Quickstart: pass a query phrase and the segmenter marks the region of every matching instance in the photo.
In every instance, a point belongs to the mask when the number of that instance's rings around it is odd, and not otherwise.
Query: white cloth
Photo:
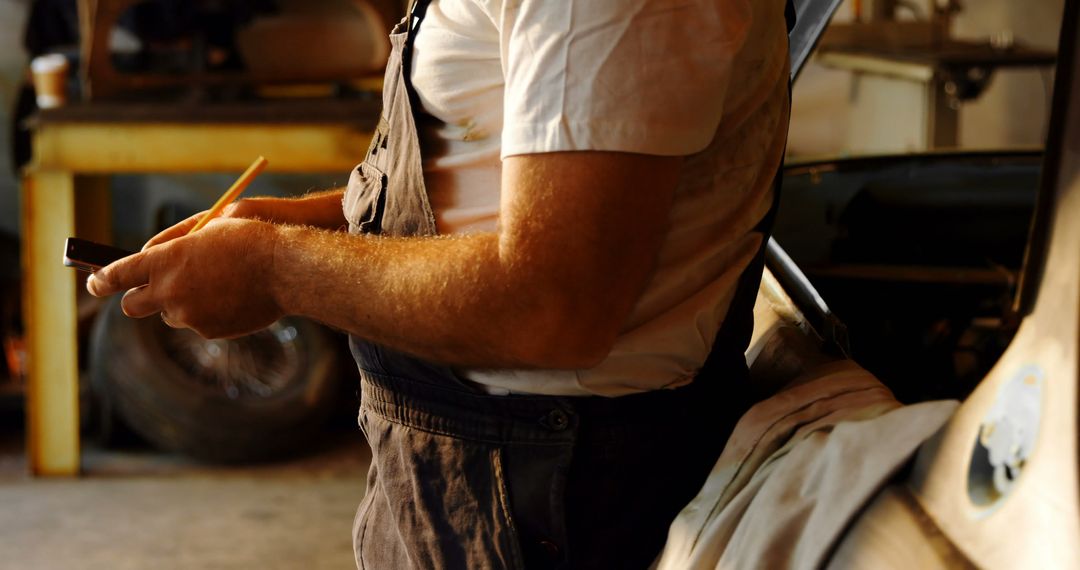
[[[783,153],[787,120],[787,48],[783,0],[566,0],[560,1],[434,0],[416,38],[411,78],[428,119],[420,122],[426,181],[440,232],[494,231],[497,222],[502,158],[510,155],[577,150],[606,150],[661,155],[687,155],[655,274],[626,322],[612,352],[593,369],[556,371],[468,370],[461,373],[493,390],[566,395],[619,395],[682,385],[691,379],[705,359],[734,292],[736,281],[760,244],[761,235],[750,232],[771,205],[771,181]]]
[[[670,527],[668,540],[658,565],[659,570],[685,570],[769,568],[811,569],[821,567],[847,525],[921,445],[951,417],[959,402],[939,401],[903,406],[869,373],[848,360],[819,366],[796,384],[753,407],[738,423],[722,454],[699,494],[685,507]]]

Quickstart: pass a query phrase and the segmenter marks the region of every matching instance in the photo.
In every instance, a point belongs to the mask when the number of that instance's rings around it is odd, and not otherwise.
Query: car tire
[[[237,463],[274,459],[314,444],[313,438],[330,415],[339,392],[337,344],[327,329],[309,320],[287,317],[252,335],[228,340],[205,340],[190,330],[169,328],[158,318],[131,319],[122,314],[119,295],[110,302],[94,324],[90,339],[89,366],[92,385],[109,399],[110,407],[138,434],[158,447],[215,463]]]

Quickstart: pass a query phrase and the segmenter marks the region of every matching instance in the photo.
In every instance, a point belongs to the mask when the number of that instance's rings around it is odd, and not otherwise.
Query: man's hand
[[[171,236],[163,242],[99,270],[87,284],[88,291],[95,296],[105,296],[127,290],[121,305],[126,315],[139,318],[159,313],[166,324],[179,328],[190,328],[206,338],[236,337],[265,328],[283,315],[266,284],[272,269],[275,228],[269,223],[235,218],[215,220],[192,236]]]
[[[243,199],[227,206],[219,216],[223,218],[240,218],[255,219],[280,224],[313,226],[325,229],[340,229],[347,223],[343,215],[341,206],[343,190],[335,189],[311,194],[296,198],[259,197]],[[143,246],[143,250],[186,235],[207,212],[202,211],[164,230],[152,238]]]

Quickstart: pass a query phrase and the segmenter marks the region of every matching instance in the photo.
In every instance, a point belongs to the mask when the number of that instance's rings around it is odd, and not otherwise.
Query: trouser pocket
[[[518,569],[524,567],[509,503],[508,489],[503,479],[501,449],[495,445],[468,441],[440,434],[430,433],[391,422],[369,412],[362,417],[373,455],[368,492],[354,525],[354,537],[358,566],[363,569],[403,569],[407,568],[440,569]]]

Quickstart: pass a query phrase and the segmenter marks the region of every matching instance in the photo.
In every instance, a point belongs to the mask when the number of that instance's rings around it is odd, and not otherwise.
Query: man
[[[362,377],[360,423],[374,452],[367,494],[357,514],[354,536],[359,568],[645,567],[658,554],[671,519],[700,486],[740,411],[744,409],[746,321],[760,273],[761,230],[773,203],[772,181],[784,149],[788,107],[786,38],[783,0],[595,0],[581,1],[423,0],[394,32],[384,91],[384,113],[363,163],[353,173],[347,189],[290,200],[247,199],[191,237],[191,219],[154,237],[140,253],[102,270],[87,286],[97,296],[128,290],[122,307],[133,318],[159,313],[166,323],[212,337],[245,335],[286,314],[305,315],[349,332]]]

